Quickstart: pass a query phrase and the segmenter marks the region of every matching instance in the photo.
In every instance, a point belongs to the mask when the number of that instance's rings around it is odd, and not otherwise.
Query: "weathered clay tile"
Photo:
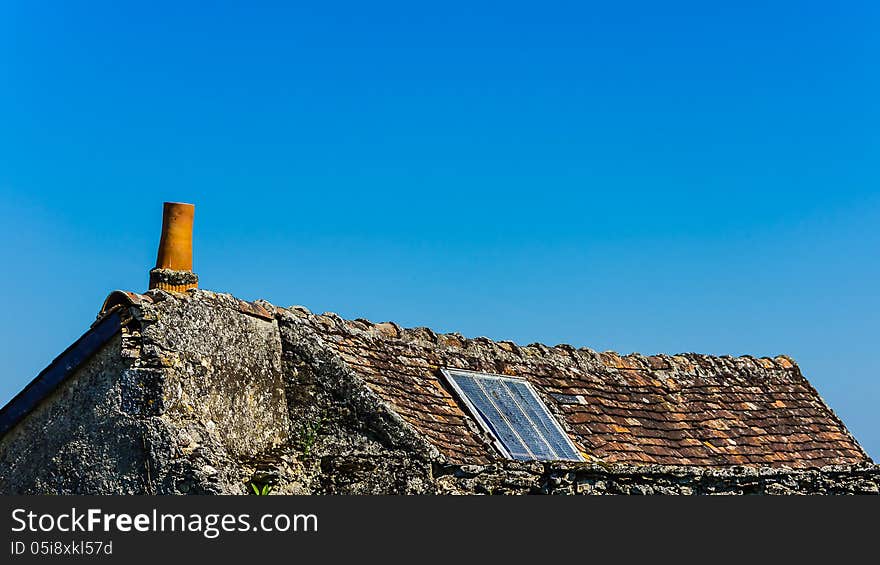
[[[366,320],[345,321],[332,314],[317,315],[297,307],[292,313],[312,326],[330,348],[384,400],[453,462],[485,464],[500,457],[485,438],[476,434],[472,418],[446,388],[439,370],[443,367],[470,369],[521,377],[531,381],[574,440],[592,458],[611,463],[717,466],[740,465],[806,467],[859,463],[870,459],[804,378],[791,358],[717,357],[694,354],[641,356],[595,351],[563,344],[551,348],[539,343],[521,346],[508,341],[495,342],[486,338],[467,339],[458,334],[437,334],[427,328],[404,329],[390,322],[374,324]],[[562,403],[551,394],[582,398],[578,403]]]

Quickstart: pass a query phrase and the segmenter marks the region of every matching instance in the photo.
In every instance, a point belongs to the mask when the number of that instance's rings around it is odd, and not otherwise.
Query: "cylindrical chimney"
[[[177,292],[183,292],[189,289],[198,287],[198,276],[192,272],[192,233],[194,213],[194,205],[184,203],[164,202],[162,230],[157,256],[156,267],[150,271],[150,279],[149,288]]]

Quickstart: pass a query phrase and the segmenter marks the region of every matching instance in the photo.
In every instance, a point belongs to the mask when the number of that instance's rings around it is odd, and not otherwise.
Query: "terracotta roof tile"
[[[454,463],[488,463],[499,456],[449,391],[440,374],[441,366],[515,375],[529,380],[556,414],[574,442],[592,456],[610,463],[632,463],[711,466],[746,465],[808,467],[856,463],[871,460],[827,406],[790,358],[717,357],[695,354],[641,356],[594,351],[562,344],[552,348],[538,343],[523,347],[508,341],[494,342],[486,338],[468,339],[458,334],[437,334],[427,328],[404,329],[390,322],[373,324],[366,320],[345,321],[332,314],[315,315],[300,307],[293,313],[310,326],[325,343],[384,400]],[[583,402],[562,402],[552,394],[581,398]]]

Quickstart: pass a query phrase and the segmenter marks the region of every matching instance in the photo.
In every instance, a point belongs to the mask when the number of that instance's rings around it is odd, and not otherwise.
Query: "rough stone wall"
[[[91,493],[246,493],[249,461],[286,443],[289,433],[277,322],[241,313],[233,297],[198,291],[176,296],[157,291],[150,295],[155,303],[130,308],[131,319],[124,326],[120,335],[112,339],[0,441],[0,493],[86,494]]]
[[[248,467],[245,462],[283,445],[288,436],[287,406],[281,369],[279,333],[276,322],[244,314],[238,308],[238,301],[230,296],[197,291],[174,296],[161,292],[152,293],[154,304],[132,309],[138,323],[131,336],[133,365],[123,375],[123,411],[159,420],[167,433],[154,438],[151,447],[152,478],[147,492],[168,493],[246,493],[246,480],[240,473]]]
[[[719,469],[696,467],[664,466],[605,465],[566,463],[534,463],[502,462],[494,465],[480,466],[456,465],[436,468],[437,494],[495,494],[518,495],[530,494],[561,495],[830,495],[877,495],[880,490],[880,466],[870,464],[806,469],[738,467]]]
[[[306,324],[286,310],[277,310],[283,354],[283,365],[291,426],[290,448],[302,465],[303,474],[299,478],[278,474],[275,478],[279,492],[303,492],[327,494],[417,494],[434,492],[432,465],[440,456],[439,452],[366,386],[362,379],[331,353]]]
[[[326,348],[309,329],[284,310],[267,319],[241,312],[238,299],[198,290],[179,296],[156,291],[150,293],[151,302],[130,307],[131,321],[97,354],[0,441],[0,494],[34,493],[75,494],[246,494],[251,484],[271,483],[278,494],[410,494],[435,492],[432,469],[440,454]]]
[[[246,455],[279,445],[287,438],[286,403],[281,373],[279,336],[276,322],[241,314],[228,296],[196,297],[187,294],[185,298],[170,298],[139,312],[141,324],[140,345],[133,367],[123,376],[126,381],[140,385],[128,388],[137,391],[124,409],[162,416],[178,424],[196,422],[206,430],[223,429],[219,440],[232,457]],[[156,395],[150,389],[157,384]]]
[[[117,335],[80,368],[74,377],[67,380],[16,426],[0,439],[0,494],[66,494],[102,492],[131,493],[144,492],[146,487],[146,451],[149,438],[156,434],[156,430],[148,424],[125,413],[121,408],[122,384],[119,378],[129,364],[121,354],[122,339]]]

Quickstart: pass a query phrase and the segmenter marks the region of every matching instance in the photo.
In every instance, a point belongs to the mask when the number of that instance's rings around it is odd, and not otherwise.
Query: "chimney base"
[[[149,289],[158,289],[173,292],[184,292],[198,287],[198,277],[193,271],[184,271],[160,268],[155,268],[150,271]]]

